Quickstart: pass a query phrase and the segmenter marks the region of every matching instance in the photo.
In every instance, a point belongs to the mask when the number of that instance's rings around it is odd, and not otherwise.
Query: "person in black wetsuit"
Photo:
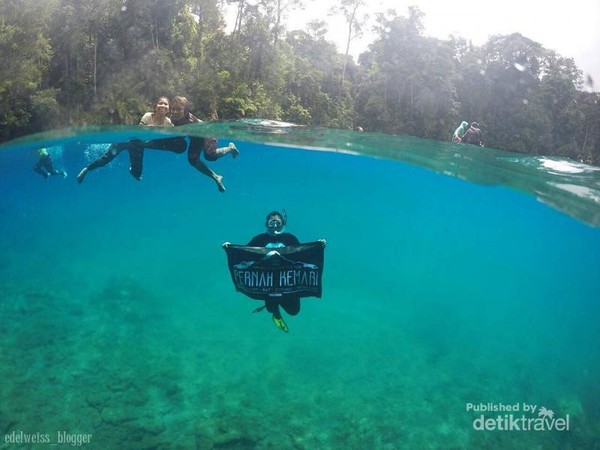
[[[207,138],[196,136],[189,136],[188,159],[189,164],[202,173],[215,181],[220,192],[224,192],[225,188],[222,182],[222,176],[217,174],[208,167],[199,157],[203,152],[206,161],[214,161],[228,154],[235,158],[239,157],[239,152],[234,144],[230,142],[227,147],[217,148],[217,139],[211,137]],[[180,96],[175,96],[171,101],[171,114],[170,118],[174,126],[179,126],[203,122],[189,111],[189,103],[186,97]],[[183,153],[185,150],[175,149],[167,147],[158,149],[179,153]],[[148,148],[152,148],[152,142],[147,143]]]
[[[267,215],[265,223],[267,232],[254,236],[247,245],[254,247],[262,247],[275,249],[288,246],[297,246],[301,244],[296,236],[290,233],[283,232],[284,228],[287,223],[287,214],[276,211],[272,211]],[[270,297],[265,300],[265,305],[254,312],[258,312],[265,308],[272,314],[272,319],[277,328],[285,332],[289,331],[288,327],[281,315],[280,306],[290,315],[295,316],[300,312],[300,297],[287,295],[284,297]],[[325,246],[327,242],[323,239],[318,240]],[[231,244],[226,242],[221,245],[225,248]]]
[[[66,178],[67,174],[64,170],[58,170],[54,167],[52,159],[50,154],[46,148],[42,148],[36,151],[39,157],[33,169],[37,173],[43,176],[47,181],[50,176],[55,175],[60,175],[64,178]]]
[[[80,171],[77,177],[77,182],[81,184],[88,172],[92,171],[105,166],[113,160],[124,150],[128,150],[130,161],[130,165],[129,172],[136,180],[141,181],[142,175],[142,170],[143,152],[144,146],[141,140],[132,140],[128,142],[122,143],[111,144],[105,153],[91,163]]]
[[[467,130],[462,138],[461,142],[469,144],[476,145],[483,147],[484,145],[481,131],[477,122],[473,122],[468,130]]]
[[[111,144],[105,153],[90,164],[84,167],[77,176],[77,182],[81,184],[89,172],[105,166],[113,160],[124,150],[128,151],[130,159],[130,165],[129,172],[136,180],[141,181],[142,176],[144,147],[145,143],[137,139],[133,139],[124,143]],[[147,112],[140,120],[139,125],[150,127],[172,127],[173,125],[167,115],[169,112],[169,99],[163,96],[158,99],[155,106],[154,112]],[[170,145],[177,145],[185,150],[186,144],[182,137],[177,141],[173,141]]]
[[[199,171],[215,181],[220,192],[225,192],[225,187],[222,181],[223,177],[215,173],[199,157],[203,153],[206,160],[214,161],[228,154],[235,158],[240,155],[234,143],[229,143],[228,147],[217,148],[217,138],[207,138],[195,136],[178,136],[176,137],[154,139],[143,141],[134,139],[127,142],[111,145],[106,153],[83,169],[77,177],[77,181],[81,184],[88,172],[104,166],[113,160],[122,150],[128,150],[130,158],[130,172],[137,180],[141,180],[144,149],[167,151],[180,154],[188,150],[188,162]],[[139,125],[154,126],[179,126],[202,122],[202,121],[190,113],[188,100],[181,96],[175,96],[170,103],[165,97],[161,98],[167,106],[171,114],[169,119],[165,114],[165,123],[150,125],[141,121]],[[148,117],[147,122],[152,122],[148,112],[143,119]]]

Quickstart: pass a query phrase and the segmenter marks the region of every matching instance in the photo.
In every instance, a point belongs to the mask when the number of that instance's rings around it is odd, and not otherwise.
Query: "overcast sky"
[[[519,33],[566,57],[571,57],[582,71],[593,78],[596,91],[600,90],[600,0],[571,0],[567,1],[529,0],[485,0],[458,2],[451,2],[446,0],[368,0],[366,9],[372,14],[394,8],[400,16],[408,16],[408,6],[417,5],[424,14],[425,35],[445,39],[451,34],[462,36],[477,45],[485,43],[490,35]],[[344,50],[346,30],[342,19],[336,19],[326,14],[336,0],[309,0],[309,7],[303,12],[294,11],[286,21],[288,29],[304,29],[304,24],[315,19],[325,20],[328,24],[329,32],[327,39],[336,43],[340,51]],[[366,34],[361,41],[355,41],[351,48],[351,53],[356,56],[366,49],[367,44],[374,40],[373,35]]]

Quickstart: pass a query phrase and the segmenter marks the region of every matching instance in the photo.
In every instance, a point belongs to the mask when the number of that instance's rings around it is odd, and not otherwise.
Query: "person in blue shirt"
[[[459,126],[455,131],[452,139],[454,143],[460,143],[467,130],[469,126],[468,122],[464,121],[462,121],[462,122]]]

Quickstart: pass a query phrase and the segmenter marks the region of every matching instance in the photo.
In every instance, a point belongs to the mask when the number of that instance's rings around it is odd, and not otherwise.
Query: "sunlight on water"
[[[557,161],[544,158],[540,159],[542,166],[553,171],[561,173],[569,173],[573,174],[578,173],[592,172],[600,170],[600,168],[595,167],[591,166],[581,163],[576,163],[568,161],[561,160]]]

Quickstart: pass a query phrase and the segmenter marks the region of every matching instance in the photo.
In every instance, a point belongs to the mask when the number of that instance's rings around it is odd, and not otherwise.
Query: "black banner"
[[[231,244],[225,248],[232,280],[237,290],[254,299],[263,300],[270,297],[281,297],[285,296],[302,297],[321,297],[322,287],[322,277],[324,257],[324,245],[320,242],[313,242],[295,246],[289,246],[278,248],[250,247]]]

